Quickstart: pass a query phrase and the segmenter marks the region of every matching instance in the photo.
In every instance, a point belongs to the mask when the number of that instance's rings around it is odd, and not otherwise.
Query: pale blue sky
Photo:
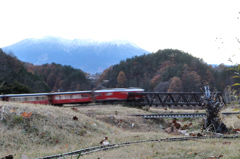
[[[109,40],[114,39],[121,39],[130,41],[142,48],[154,53],[159,49],[164,49],[169,48],[178,49],[192,54],[203,59],[207,62],[212,64],[227,63],[227,59],[234,54],[239,57],[237,62],[240,62],[240,44],[236,42],[236,38],[240,38],[240,0],[225,1],[219,0],[129,0],[36,0],[0,0],[1,9],[0,10],[0,18],[1,22],[0,29],[0,47],[8,46],[26,38],[36,38],[46,36],[57,36],[70,39],[76,38],[81,39]]]

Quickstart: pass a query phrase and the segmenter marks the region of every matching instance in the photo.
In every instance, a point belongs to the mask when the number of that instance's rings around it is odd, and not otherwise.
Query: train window
[[[71,96],[70,95],[66,95],[66,99],[71,99]]]
[[[37,96],[36,99],[37,101],[41,101],[45,100],[45,96]]]
[[[66,96],[65,95],[61,95],[61,99],[66,99]]]
[[[83,97],[79,94],[78,93],[77,98],[81,98]]]
[[[11,97],[13,98],[9,98],[10,101],[18,101],[17,98]]]
[[[75,99],[77,98],[77,95],[72,95],[72,98]]]
[[[106,93],[106,96],[110,96],[114,93]]]
[[[27,101],[25,97],[20,97],[16,100],[19,101]]]
[[[60,96],[55,96],[55,100],[60,100]]]
[[[17,101],[17,98],[13,98],[15,97],[8,99],[11,101]]]
[[[36,97],[31,97],[30,96],[29,101],[36,101]]]

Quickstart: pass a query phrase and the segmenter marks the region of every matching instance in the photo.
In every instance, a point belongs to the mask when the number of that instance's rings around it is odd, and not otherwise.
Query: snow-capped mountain
[[[69,65],[75,68],[81,69],[85,72],[93,73],[100,72],[112,65],[119,63],[120,61],[137,55],[141,55],[148,52],[135,45],[135,44],[125,40],[101,41],[97,41],[90,39],[78,39],[70,40],[57,37],[47,37],[36,39],[32,38],[23,40],[19,42],[9,46],[3,48],[3,50],[7,52],[11,51],[21,60],[25,62],[29,62],[38,65],[55,62],[64,65]]]

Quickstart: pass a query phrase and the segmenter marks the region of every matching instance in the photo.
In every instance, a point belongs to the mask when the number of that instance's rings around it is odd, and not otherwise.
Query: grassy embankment
[[[4,114],[3,119],[0,123],[0,158],[12,154],[16,158],[21,158],[22,154],[26,155],[30,158],[34,158],[63,153],[94,146],[99,146],[102,139],[107,136],[110,144],[137,140],[158,139],[162,138],[179,137],[184,135],[175,135],[169,134],[164,131],[171,119],[161,119],[153,120],[136,117],[126,116],[130,114],[140,114],[168,112],[185,112],[185,110],[167,110],[151,108],[149,112],[134,108],[124,107],[120,105],[114,106],[109,105],[103,106],[99,105],[95,106],[88,106],[78,107],[74,110],[70,108],[63,108],[44,105],[23,104],[17,103],[0,102],[0,107],[4,107]],[[206,158],[210,156],[216,156],[223,155],[223,158],[238,158],[240,153],[240,139],[229,140],[223,139],[215,139],[211,140],[205,140],[173,142],[145,143],[133,145],[87,155],[80,157],[85,159],[94,158],[168,158]],[[195,133],[200,132],[201,123],[201,119],[178,120],[182,125],[191,121],[194,125],[188,131]],[[225,118],[225,122],[228,127],[240,128],[239,120],[236,116],[230,116]],[[24,112],[28,113],[32,112],[31,117],[21,117]],[[75,115],[79,120],[72,120]],[[196,110],[186,110],[193,113]],[[229,107],[227,111],[233,111]]]

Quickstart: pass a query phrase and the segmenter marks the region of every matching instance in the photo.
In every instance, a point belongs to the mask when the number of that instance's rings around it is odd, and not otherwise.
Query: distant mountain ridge
[[[23,40],[19,42],[9,46],[3,48],[4,51],[8,52],[10,51],[14,53],[20,61],[28,62],[32,63],[36,65],[40,65],[53,62],[58,63],[64,65],[71,65],[72,67],[80,69],[85,72],[94,73],[101,72],[110,66],[118,63],[122,60],[132,57],[141,55],[149,52],[137,46],[133,43],[125,40],[101,41],[97,41],[90,39],[77,39],[71,40],[55,37],[48,36],[43,38],[37,39],[32,38]]]

